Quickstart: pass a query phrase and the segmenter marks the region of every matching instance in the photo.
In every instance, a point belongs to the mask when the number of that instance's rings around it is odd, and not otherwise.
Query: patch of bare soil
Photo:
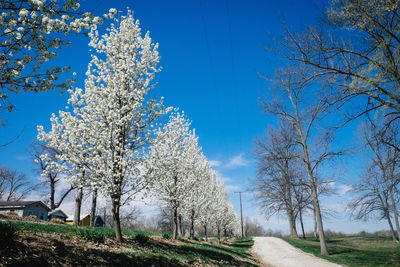
[[[12,243],[6,246],[0,246],[0,266],[97,266],[184,266],[179,262],[168,258],[161,255],[157,257],[147,257],[141,253],[135,253],[133,239],[128,237],[123,244],[119,244],[111,239],[107,239],[105,244],[98,244],[91,242],[81,240],[74,236],[70,236],[61,234],[30,234],[20,236]],[[150,252],[152,246],[159,241],[151,239],[144,251],[145,252],[147,248]]]

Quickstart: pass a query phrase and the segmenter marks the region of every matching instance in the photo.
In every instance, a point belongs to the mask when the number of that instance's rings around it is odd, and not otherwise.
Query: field
[[[400,245],[395,243],[388,237],[372,236],[348,236],[344,237],[332,237],[327,239],[327,244],[330,255],[328,256],[320,256],[319,243],[311,239],[304,240],[298,239],[282,238],[286,241],[296,247],[306,252],[314,254],[316,256],[329,260],[329,261],[350,266],[400,266]]]
[[[251,238],[225,240],[222,245],[214,241],[207,242],[191,240],[183,238],[176,240],[171,240],[169,236],[148,232],[123,230],[125,242],[121,243],[115,242],[113,229],[107,228],[94,228],[16,221],[0,221],[0,262],[0,266],[6,265],[19,266],[50,266],[59,265],[68,266],[77,265],[100,266],[194,266],[258,266],[248,250],[254,242]],[[11,227],[15,231],[8,231]]]

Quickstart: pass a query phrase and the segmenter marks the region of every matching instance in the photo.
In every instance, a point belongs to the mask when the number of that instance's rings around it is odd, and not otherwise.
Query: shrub
[[[78,228],[76,234],[77,237],[83,239],[84,239],[97,243],[104,243],[106,238],[106,237],[105,233],[102,232],[95,229],[95,228],[90,227],[86,227],[84,228]]]
[[[172,234],[168,233],[163,233],[162,237],[165,239],[172,239]]]
[[[33,215],[29,215],[29,216],[22,218],[26,221],[37,221],[37,219],[38,221],[37,216]]]
[[[15,220],[19,220],[22,218],[15,212],[8,212],[4,215],[6,215],[7,219]]]
[[[143,233],[139,233],[135,236],[135,240],[140,244],[144,244],[148,242],[149,238],[149,236]]]
[[[15,239],[17,235],[17,230],[15,226],[12,223],[8,222],[0,222],[0,243],[6,245],[11,244]]]
[[[65,222],[62,220],[57,218],[53,218],[49,221],[52,223],[60,224],[64,224]]]

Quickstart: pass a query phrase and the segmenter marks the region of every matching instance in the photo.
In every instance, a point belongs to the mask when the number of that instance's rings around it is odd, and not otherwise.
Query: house
[[[55,210],[51,212],[48,215],[48,220],[55,219],[59,219],[64,221],[65,223],[68,217],[68,215],[67,215],[61,210]]]
[[[81,220],[80,220],[78,225],[81,226],[89,226],[90,224],[90,215],[84,215]],[[104,222],[101,216],[95,216],[95,227],[104,227]],[[73,225],[73,219],[70,219],[66,220],[66,223],[70,225]],[[71,217],[73,217],[72,215]]]
[[[14,212],[18,214],[19,216],[24,217],[31,215],[35,215],[38,219],[42,220],[46,220],[47,219],[47,215],[50,210],[43,202],[39,201],[0,201],[0,213]]]

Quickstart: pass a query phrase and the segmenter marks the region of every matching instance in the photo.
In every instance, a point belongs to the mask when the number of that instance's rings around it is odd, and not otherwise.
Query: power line
[[[216,76],[215,72],[214,63],[212,56],[207,28],[206,21],[204,13],[203,1],[199,0],[200,6],[200,10],[203,28],[204,38],[205,36],[206,49],[209,61],[211,76],[212,87],[213,87],[215,94],[217,109],[217,115],[219,123],[219,129],[221,136],[225,136],[224,132],[224,128],[222,125],[222,111],[220,103],[221,103],[220,99],[220,95],[216,82]]]
[[[232,76],[234,93],[234,103],[236,114],[236,120],[237,133],[240,133],[241,127],[241,121],[239,109],[238,92],[237,79],[236,70],[236,66],[234,58],[233,46],[232,33],[232,28],[231,21],[230,17],[229,0],[226,0],[226,11],[227,15],[228,31],[229,39],[230,51]],[[239,140],[240,150],[241,152],[243,148],[241,135],[239,135]]]

